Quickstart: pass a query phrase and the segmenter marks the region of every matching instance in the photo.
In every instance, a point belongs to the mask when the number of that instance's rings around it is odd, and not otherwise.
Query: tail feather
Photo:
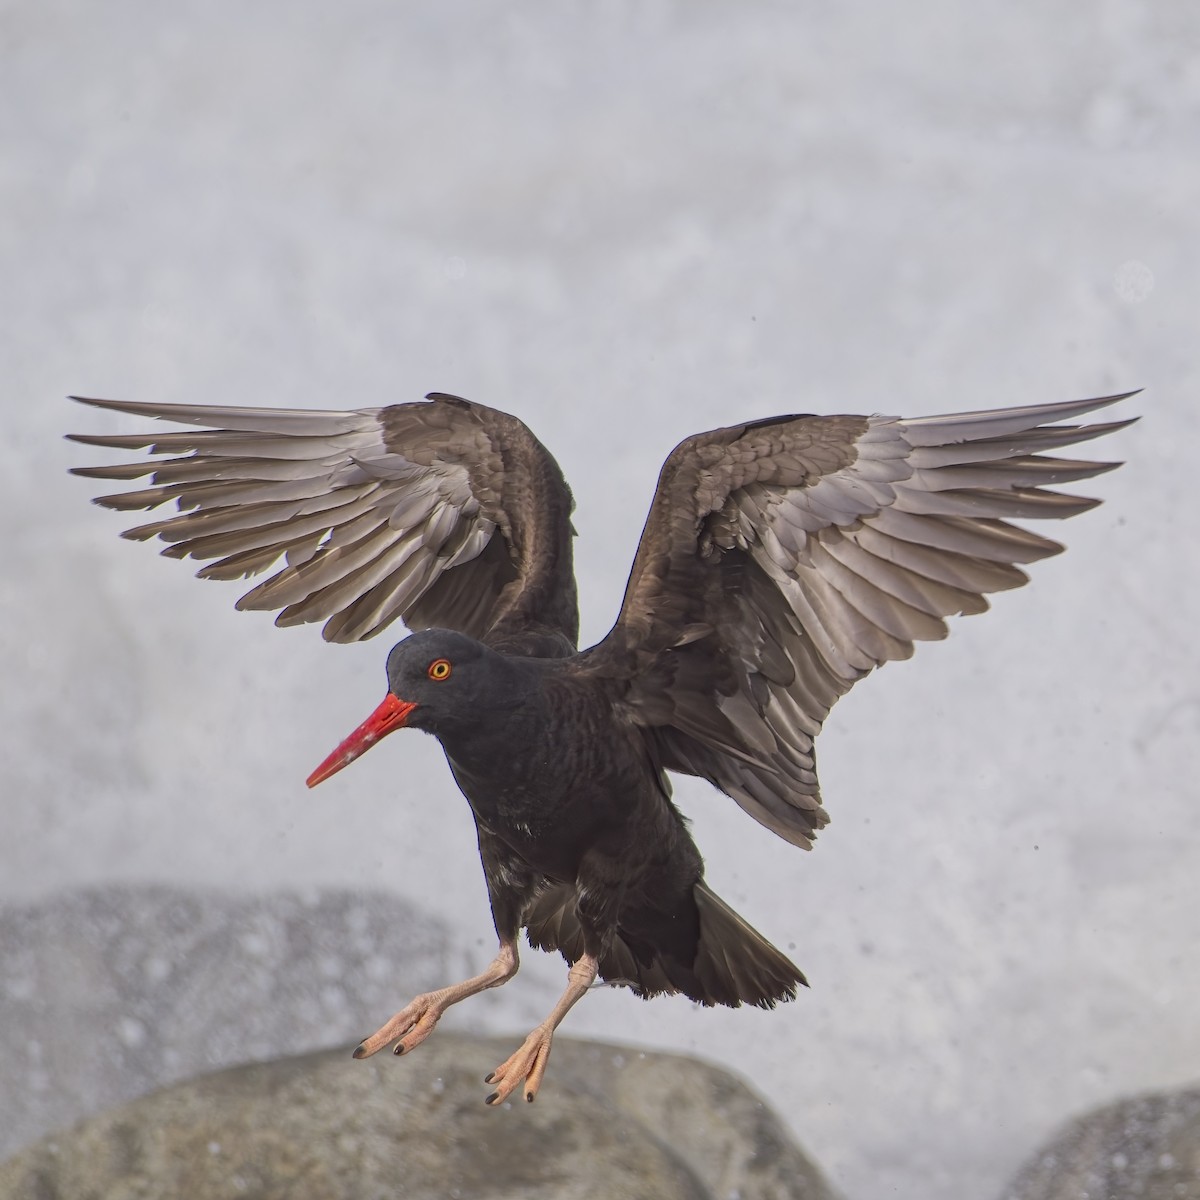
[[[618,931],[600,961],[599,976],[607,982],[624,983],[643,999],[662,994],[684,994],[701,1005],[738,1007],[745,1003],[767,1008],[795,998],[797,986],[808,986],[802,972],[700,880],[694,885],[693,895],[700,928],[691,962],[682,961],[677,954],[660,952]],[[584,953],[584,936],[575,912],[573,888],[560,885],[548,888],[537,896],[525,920],[530,945],[545,950],[557,950],[572,964]]]
[[[695,885],[694,894],[700,918],[700,936],[694,970],[703,990],[711,999],[700,1001],[737,1007],[744,1002],[771,1009],[777,1003],[795,998],[797,986],[808,986],[804,975],[796,966],[718,896],[701,880]]]

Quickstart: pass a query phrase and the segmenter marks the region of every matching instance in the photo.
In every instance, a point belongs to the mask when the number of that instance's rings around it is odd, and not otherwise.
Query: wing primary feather
[[[898,491],[895,507],[898,511],[919,515],[965,516],[977,518],[1059,519],[1077,515],[1093,508],[1101,502],[1096,499],[1078,497],[1036,488],[1014,488],[1004,491],[973,488],[935,491],[906,488]]]
[[[1137,394],[1136,391],[1123,394],[1077,401],[1026,406],[976,412],[964,412],[901,420],[899,424],[907,441],[914,446],[934,445],[972,440],[977,437],[994,438],[1019,433],[1049,422],[1071,419],[1119,402]]]
[[[923,487],[929,490],[1026,488],[1068,483],[1090,478],[1112,471],[1122,464],[1115,462],[1096,463],[1031,455],[981,463],[973,463],[917,470],[905,486]]]
[[[1119,421],[1082,426],[1041,426],[1005,438],[982,438],[966,441],[914,446],[907,457],[913,467],[919,469],[964,463],[975,463],[1037,453],[1044,450],[1060,449],[1116,432],[1136,423],[1139,417]]]
[[[175,423],[215,427],[227,430],[275,433],[290,432],[300,435],[332,432],[352,432],[366,421],[377,418],[378,409],[348,410],[314,410],[146,403],[71,396],[70,400],[94,407],[131,415],[171,421]],[[155,440],[152,436],[140,446],[126,445],[120,448],[141,448]],[[67,435],[82,442],[87,435]]]

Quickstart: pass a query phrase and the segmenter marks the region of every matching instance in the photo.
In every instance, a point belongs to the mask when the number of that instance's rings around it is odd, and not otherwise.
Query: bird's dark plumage
[[[805,981],[795,966],[705,886],[702,859],[670,797],[669,770],[706,778],[779,836],[806,848],[824,821],[812,744],[833,702],[876,665],[911,655],[915,641],[945,637],[947,616],[986,610],[986,594],[1027,582],[1020,565],[1060,552],[1060,545],[1009,521],[1074,516],[1098,503],[1049,489],[1104,473],[1116,464],[1056,457],[1052,452],[1117,430],[1130,422],[1075,423],[1126,396],[913,419],[876,416],[785,416],[698,434],[678,445],[665,462],[615,626],[604,640],[580,654],[571,543],[571,495],[555,461],[516,417],[439,393],[424,402],[340,413],[85,401],[96,406],[203,428],[159,434],[75,437],[88,444],[167,456],[134,464],[78,469],[90,478],[149,479],[149,486],[98,500],[121,511],[174,503],[179,511],[125,533],[169,542],[164,554],[207,561],[201,576],[236,579],[284,566],[241,598],[239,607],[279,611],[278,624],[324,621],[327,640],[370,638],[398,618],[416,632],[391,651],[388,700],[312,776],[317,783],[393,728],[408,724],[437,735],[474,815],[501,951],[482,976],[416,999],[359,1049],[414,1048],[448,1005],[515,974],[520,928],[534,946],[560,950],[572,966],[568,990],[549,1018],[496,1074],[496,1103],[524,1081],[529,1099],[539,1086],[553,1029],[597,974],[646,996],[677,991],[705,1004],[773,1006]]]

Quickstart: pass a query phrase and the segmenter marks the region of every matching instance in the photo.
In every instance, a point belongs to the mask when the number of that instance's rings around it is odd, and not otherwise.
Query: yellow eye
[[[446,658],[439,658],[430,664],[427,671],[429,678],[435,681],[443,681],[449,677],[452,670],[451,664]]]

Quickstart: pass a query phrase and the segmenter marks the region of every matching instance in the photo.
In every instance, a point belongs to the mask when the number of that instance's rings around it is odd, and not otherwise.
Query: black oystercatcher
[[[153,486],[97,500],[120,511],[175,503],[180,512],[125,532],[126,538],[167,540],[166,556],[212,560],[198,574],[227,580],[261,573],[285,556],[287,566],[240,599],[238,608],[279,610],[278,625],[323,620],[326,639],[345,642],[371,637],[399,618],[415,632],[390,651],[386,700],[308,779],[316,785],[394,729],[410,726],[436,735],[474,815],[500,950],[480,976],[418,997],[360,1045],[355,1056],[411,1050],[430,1034],[446,1007],[515,975],[522,927],[535,947],[559,950],[570,965],[567,988],[549,1016],[489,1079],[497,1105],[522,1084],[529,1101],[542,1083],[555,1027],[597,978],[626,984],[640,997],[679,992],[702,1004],[771,1006],[794,997],[803,974],[704,884],[702,859],[671,799],[667,771],[704,777],[774,833],[806,849],[824,822],[812,744],[833,702],[874,667],[912,654],[914,640],[945,637],[945,616],[983,612],[986,594],[1027,582],[1018,564],[1059,553],[1059,544],[1007,523],[1010,518],[1068,518],[1098,503],[1045,488],[1092,477],[1117,465],[1045,455],[1131,423],[1065,424],[1126,396],[907,420],[881,416],[781,416],[689,437],[666,459],[614,629],[599,644],[579,653],[569,490],[556,463],[518,418],[451,396],[433,393],[426,402],[344,412],[143,404],[90,400],[83,403],[206,429],[137,435],[75,437],[90,446],[149,450],[168,459],[78,470],[79,475],[126,481],[150,474]]]

